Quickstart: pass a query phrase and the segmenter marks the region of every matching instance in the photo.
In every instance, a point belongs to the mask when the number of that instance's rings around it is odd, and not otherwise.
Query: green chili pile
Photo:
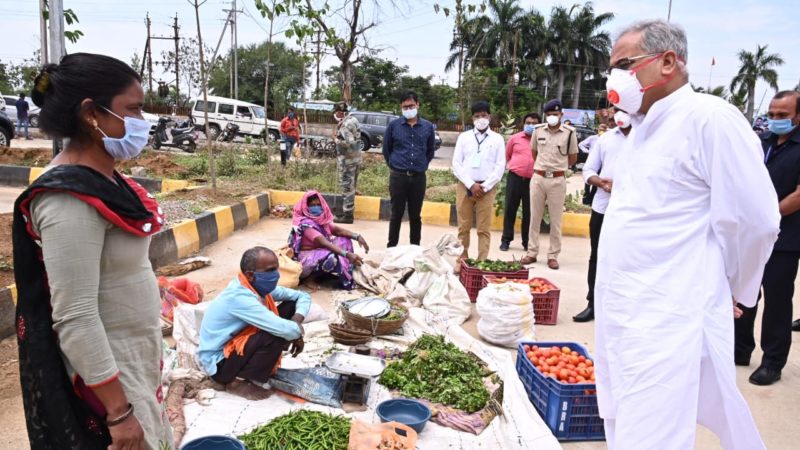
[[[479,269],[479,270],[491,272],[514,272],[522,269],[524,267],[518,262],[509,262],[497,260],[481,260],[467,259],[466,262],[467,266]]]
[[[246,434],[238,437],[244,444],[247,450],[272,450],[276,449],[289,450],[346,450],[348,446],[351,421],[348,417],[334,416],[320,412],[304,410],[298,410],[276,418],[264,425],[258,427]]]
[[[389,364],[379,379],[379,383],[391,389],[397,389],[406,397],[420,398],[454,407],[471,413],[484,408],[489,399],[489,393],[482,380],[488,373],[474,358],[450,343],[446,343],[443,336],[423,335],[404,353],[401,360]]]

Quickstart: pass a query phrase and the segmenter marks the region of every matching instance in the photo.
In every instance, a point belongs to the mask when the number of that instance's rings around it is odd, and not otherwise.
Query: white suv
[[[265,111],[262,106],[229,98],[213,96],[208,96],[209,138],[215,140],[230,121],[239,126],[239,134],[260,137],[264,136]],[[205,125],[204,111],[206,110],[203,98],[193,98],[190,102],[190,117],[199,129],[203,129]],[[268,120],[268,137],[275,142],[280,139],[280,122]]]

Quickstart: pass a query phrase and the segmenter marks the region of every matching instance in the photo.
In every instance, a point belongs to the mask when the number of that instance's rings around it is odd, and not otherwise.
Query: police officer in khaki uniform
[[[550,239],[547,266],[555,271],[559,268],[558,259],[561,248],[561,231],[563,210],[566,196],[566,170],[576,163],[578,151],[576,131],[573,127],[561,123],[563,106],[560,100],[555,99],[548,102],[544,109],[546,125],[539,127],[535,130],[531,139],[531,144],[534,161],[534,172],[530,185],[531,217],[529,233],[530,237],[528,253],[521,261],[522,264],[530,264],[537,261],[539,249],[539,230],[546,205],[550,218]]]

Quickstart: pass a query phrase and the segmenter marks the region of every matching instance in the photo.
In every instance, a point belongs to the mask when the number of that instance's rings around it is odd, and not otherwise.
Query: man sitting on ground
[[[198,356],[203,370],[215,381],[225,385],[227,391],[250,400],[260,400],[269,397],[271,392],[253,383],[266,383],[280,365],[282,351],[290,349],[292,356],[297,356],[304,348],[302,323],[311,306],[311,297],[306,293],[277,286],[279,277],[277,257],[273,251],[264,247],[253,247],[243,254],[240,264],[241,272],[209,306],[202,320]]]

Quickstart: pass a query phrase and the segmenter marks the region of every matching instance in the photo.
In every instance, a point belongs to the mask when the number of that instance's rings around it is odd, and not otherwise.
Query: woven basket
[[[400,329],[408,318],[408,312],[405,308],[397,306],[392,306],[392,310],[401,313],[401,318],[393,320],[388,320],[367,318],[350,312],[343,306],[339,306],[342,316],[347,324],[353,327],[370,331],[374,336],[381,335],[390,334]]]

